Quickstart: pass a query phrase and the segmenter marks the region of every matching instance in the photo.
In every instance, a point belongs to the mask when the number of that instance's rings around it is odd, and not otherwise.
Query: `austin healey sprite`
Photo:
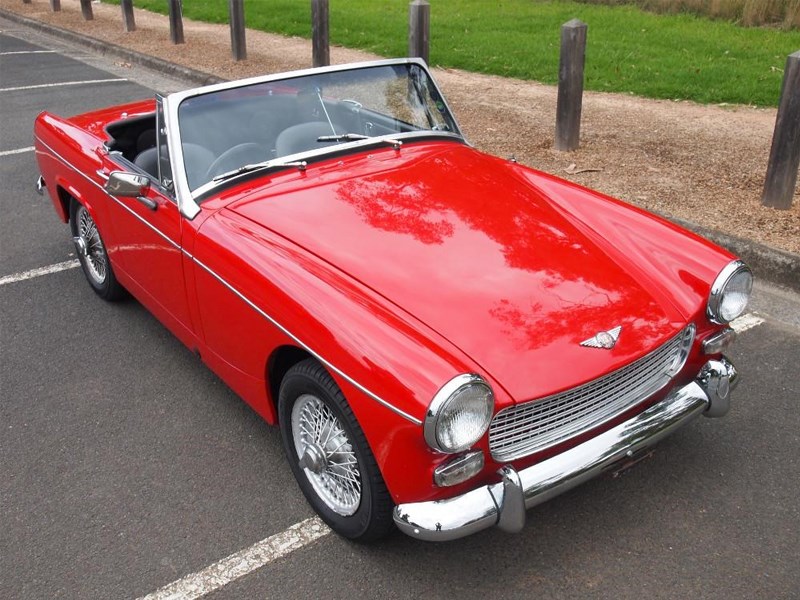
[[[375,540],[395,527],[420,540],[452,540],[494,526],[513,533],[525,527],[526,510],[647,451],[653,444],[698,416],[719,417],[727,413],[738,372],[723,353],[735,336],[729,323],[744,312],[753,283],[750,269],[727,251],[652,214],[510,160],[486,155],[467,143],[445,99],[422,60],[400,59],[314,69],[211,85],[67,118],[43,112],[34,122],[39,192],[48,194],[59,218],[67,224],[88,284],[105,301],[131,294],[268,422],[279,426],[290,468],[310,505],[333,530],[350,539]]]

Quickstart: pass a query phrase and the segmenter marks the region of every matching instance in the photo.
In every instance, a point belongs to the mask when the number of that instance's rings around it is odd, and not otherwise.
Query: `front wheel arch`
[[[285,345],[274,350],[269,357],[266,365],[267,391],[276,423],[278,422],[279,416],[278,406],[280,387],[286,374],[292,367],[301,362],[313,356],[306,350],[297,346]]]

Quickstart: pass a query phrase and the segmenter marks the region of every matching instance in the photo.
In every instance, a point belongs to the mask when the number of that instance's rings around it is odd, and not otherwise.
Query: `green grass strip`
[[[585,89],[613,92],[625,92],[653,98],[686,99],[704,103],[726,103],[777,106],[786,56],[800,48],[800,32],[769,28],[750,28],[690,15],[657,15],[629,6],[588,5],[566,0],[431,0],[431,64],[552,84],[557,82],[561,23],[577,17],[588,24]],[[330,35],[332,44],[367,50],[383,56],[404,56],[407,52],[408,0],[330,0]],[[288,35],[310,37],[310,0],[245,0],[246,27]],[[228,20],[228,0],[183,1],[184,17],[223,24]],[[136,7],[167,14],[167,0],[135,0]]]

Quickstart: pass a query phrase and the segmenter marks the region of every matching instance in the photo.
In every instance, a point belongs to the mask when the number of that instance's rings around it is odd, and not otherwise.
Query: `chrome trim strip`
[[[542,503],[602,473],[620,461],[651,446],[710,409],[713,404],[712,393],[700,378],[680,388],[674,389],[661,401],[639,414],[603,433],[558,455],[519,471],[508,465],[500,469],[501,482],[474,489],[462,495],[441,500],[402,504],[396,507],[393,514],[394,520],[400,530],[412,537],[429,541],[448,541],[460,538],[495,525],[511,532],[519,531],[524,525],[524,510]],[[735,371],[728,361],[708,362],[701,375],[712,370],[720,380],[734,382]]]
[[[422,421],[394,406],[359,383],[323,357],[262,309],[201,261],[194,257],[194,262],[222,284],[254,310],[296,343],[307,351],[318,360],[362,392],[380,404],[416,425],[422,425]]]
[[[159,235],[219,281],[263,317],[325,365],[375,401],[416,425],[422,425],[422,421],[394,406],[356,381],[337,367],[310,348],[310,347],[273,318],[262,310],[211,269],[151,224],[142,218],[114,196],[110,194],[100,185],[65,159],[39,137],[35,138],[56,157],[67,166],[90,182],[147,226]]]

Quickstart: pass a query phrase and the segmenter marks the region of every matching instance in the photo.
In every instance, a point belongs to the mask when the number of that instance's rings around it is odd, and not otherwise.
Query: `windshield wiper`
[[[307,166],[307,161],[290,161],[286,162],[278,160],[270,160],[251,164],[247,164],[230,171],[223,173],[212,178],[211,182],[220,182],[240,175],[246,173],[258,170],[267,170],[278,169],[288,167],[297,167],[300,171],[304,171]],[[391,145],[395,150],[399,150],[403,143],[399,140],[391,138],[369,136],[355,133],[346,133],[342,134],[318,136],[317,142],[334,141],[357,141],[371,139],[376,143],[380,143]]]
[[[326,135],[320,136],[317,138],[317,142],[342,141],[351,141],[367,139],[371,136],[366,135],[354,133],[342,133],[344,134]]]
[[[370,136],[356,133],[342,133],[344,134],[327,135],[319,136],[316,142],[344,141],[357,141],[370,139],[374,139],[375,143],[391,145],[397,151],[402,145],[402,141],[396,139],[390,138]]]
[[[211,181],[216,182],[223,181],[242,174],[258,170],[269,170],[290,167],[297,167],[300,171],[304,171],[307,166],[307,161],[292,161],[286,162],[285,161],[266,161],[258,163],[247,164],[231,171],[226,172],[214,177]]]

